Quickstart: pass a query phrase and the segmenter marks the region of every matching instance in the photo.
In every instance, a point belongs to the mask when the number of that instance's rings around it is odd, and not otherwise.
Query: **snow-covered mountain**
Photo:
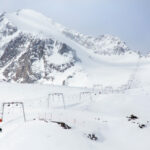
[[[68,30],[65,29],[63,32],[66,36],[78,43],[85,47],[86,48],[92,51],[94,51],[94,53],[101,54],[109,55],[116,54],[122,54],[128,51],[129,51],[129,49],[126,44],[126,43],[121,41],[118,37],[115,37],[111,35],[102,35],[98,37],[95,37],[84,35],[80,33],[74,31]]]
[[[20,82],[14,83],[0,82],[0,150],[64,150],[112,150],[150,150],[150,80],[150,55],[144,57],[132,51],[119,39],[110,35],[104,35],[96,38],[82,34],[66,28],[54,22],[50,19],[39,13],[31,10],[22,10],[12,13],[4,13],[0,15],[0,80],[15,82]],[[43,83],[58,84],[59,86],[40,84],[38,83]],[[19,83],[35,83],[36,84],[19,84]],[[81,86],[83,87],[68,87],[70,86]],[[69,86],[60,86],[61,84]]]
[[[19,82],[24,83],[34,83],[32,82],[51,83],[60,85],[85,86],[91,86],[98,83],[107,85],[112,84],[120,84],[115,74],[112,74],[112,78],[110,80],[108,79],[112,70],[118,72],[118,68],[123,68],[120,70],[124,71],[120,74],[123,83],[126,83],[130,77],[130,74],[132,74],[132,69],[136,67],[136,63],[138,60],[138,55],[130,50],[129,49],[124,42],[122,42],[119,38],[108,35],[104,35],[97,37],[87,36],[82,34],[66,28],[60,24],[56,23],[49,18],[39,13],[32,10],[24,9],[13,13],[4,13],[0,15],[0,79],[2,80]],[[124,63],[124,65],[131,66],[127,70],[119,64]]]

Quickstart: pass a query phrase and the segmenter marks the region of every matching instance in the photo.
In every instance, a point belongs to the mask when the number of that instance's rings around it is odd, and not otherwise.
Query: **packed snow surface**
[[[133,148],[137,150],[150,150],[150,145],[149,141],[150,135],[150,108],[150,86],[149,86],[127,90],[119,93],[109,93],[105,94],[98,91],[93,92],[94,89],[53,86],[34,84],[20,84],[0,83],[0,96],[1,98],[0,103],[7,102],[12,102],[19,101],[24,102],[26,119],[24,123],[21,107],[15,105],[5,106],[3,121],[0,125],[2,132],[0,132],[0,146],[2,150],[34,150],[32,149],[40,150],[47,150],[51,149],[58,150],[74,150],[78,149],[83,150],[97,150],[101,149],[106,150],[133,150]],[[63,93],[65,102],[65,108],[64,110],[62,99],[59,97],[49,98],[50,106],[48,109],[48,93]],[[64,122],[72,128],[70,129],[64,129],[58,124],[50,121]],[[94,134],[99,140],[92,140],[87,136],[90,134]],[[138,117],[138,119],[129,121],[129,118],[132,114]],[[89,91],[92,95],[88,94],[83,95],[80,99],[80,93]],[[138,127],[143,124],[146,125],[142,128]]]

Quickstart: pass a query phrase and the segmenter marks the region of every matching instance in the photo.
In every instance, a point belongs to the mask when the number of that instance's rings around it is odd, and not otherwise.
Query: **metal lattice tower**
[[[48,108],[50,108],[50,100],[54,101],[56,97],[60,99],[58,100],[61,100],[63,104],[64,109],[65,109],[65,105],[64,94],[62,93],[50,93],[49,95],[48,93],[47,104]]]
[[[92,92],[80,92],[79,102],[80,101],[81,103],[82,98],[86,96],[87,98],[87,95],[90,99],[91,102],[92,100]]]
[[[21,106],[24,120],[26,123],[26,118],[25,114],[24,103],[22,102],[4,102],[3,104],[2,102],[2,107],[1,118],[3,121],[5,111],[5,107],[7,107],[11,105]]]

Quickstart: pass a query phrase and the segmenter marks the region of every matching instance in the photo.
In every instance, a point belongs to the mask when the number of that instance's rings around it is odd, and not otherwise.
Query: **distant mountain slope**
[[[70,30],[64,30],[63,32],[66,36],[80,44],[86,48],[91,50],[95,52],[93,53],[102,54],[108,55],[117,54],[122,54],[128,51],[129,51],[129,49],[126,45],[124,41],[123,43],[118,37],[116,37],[109,35],[102,35],[98,37],[87,36]]]
[[[0,79],[2,80],[19,82],[24,83],[32,83],[36,82],[62,85],[81,86],[91,86],[94,84],[103,84],[107,85],[111,84],[123,84],[129,79],[134,67],[135,67],[138,60],[138,55],[135,53],[129,50],[125,43],[118,38],[110,35],[104,35],[96,38],[89,36],[87,36],[66,28],[63,26],[54,22],[49,18],[39,13],[32,10],[24,9],[13,13],[4,13],[0,15]],[[111,72],[119,72],[122,83],[118,80],[116,74],[111,74],[111,78],[109,78]],[[123,68],[123,66],[131,66],[127,67]]]

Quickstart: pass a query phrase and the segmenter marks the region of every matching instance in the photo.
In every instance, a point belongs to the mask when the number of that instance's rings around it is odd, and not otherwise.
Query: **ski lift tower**
[[[47,104],[49,109],[50,107],[50,101],[54,101],[56,97],[57,98],[61,101],[62,101],[62,103],[65,110],[65,105],[64,94],[62,93],[51,93],[49,94],[48,95]]]
[[[24,120],[25,123],[26,121],[26,119],[24,107],[24,103],[22,102],[5,102],[3,103],[2,104],[2,108],[1,119],[1,123],[3,120],[5,111],[5,107],[10,107],[11,105],[15,105],[17,108],[17,106],[21,106]]]
[[[85,98],[87,99],[87,96],[90,100],[91,102],[92,100],[92,92],[80,92],[79,102],[80,100],[80,103],[82,99]]]

